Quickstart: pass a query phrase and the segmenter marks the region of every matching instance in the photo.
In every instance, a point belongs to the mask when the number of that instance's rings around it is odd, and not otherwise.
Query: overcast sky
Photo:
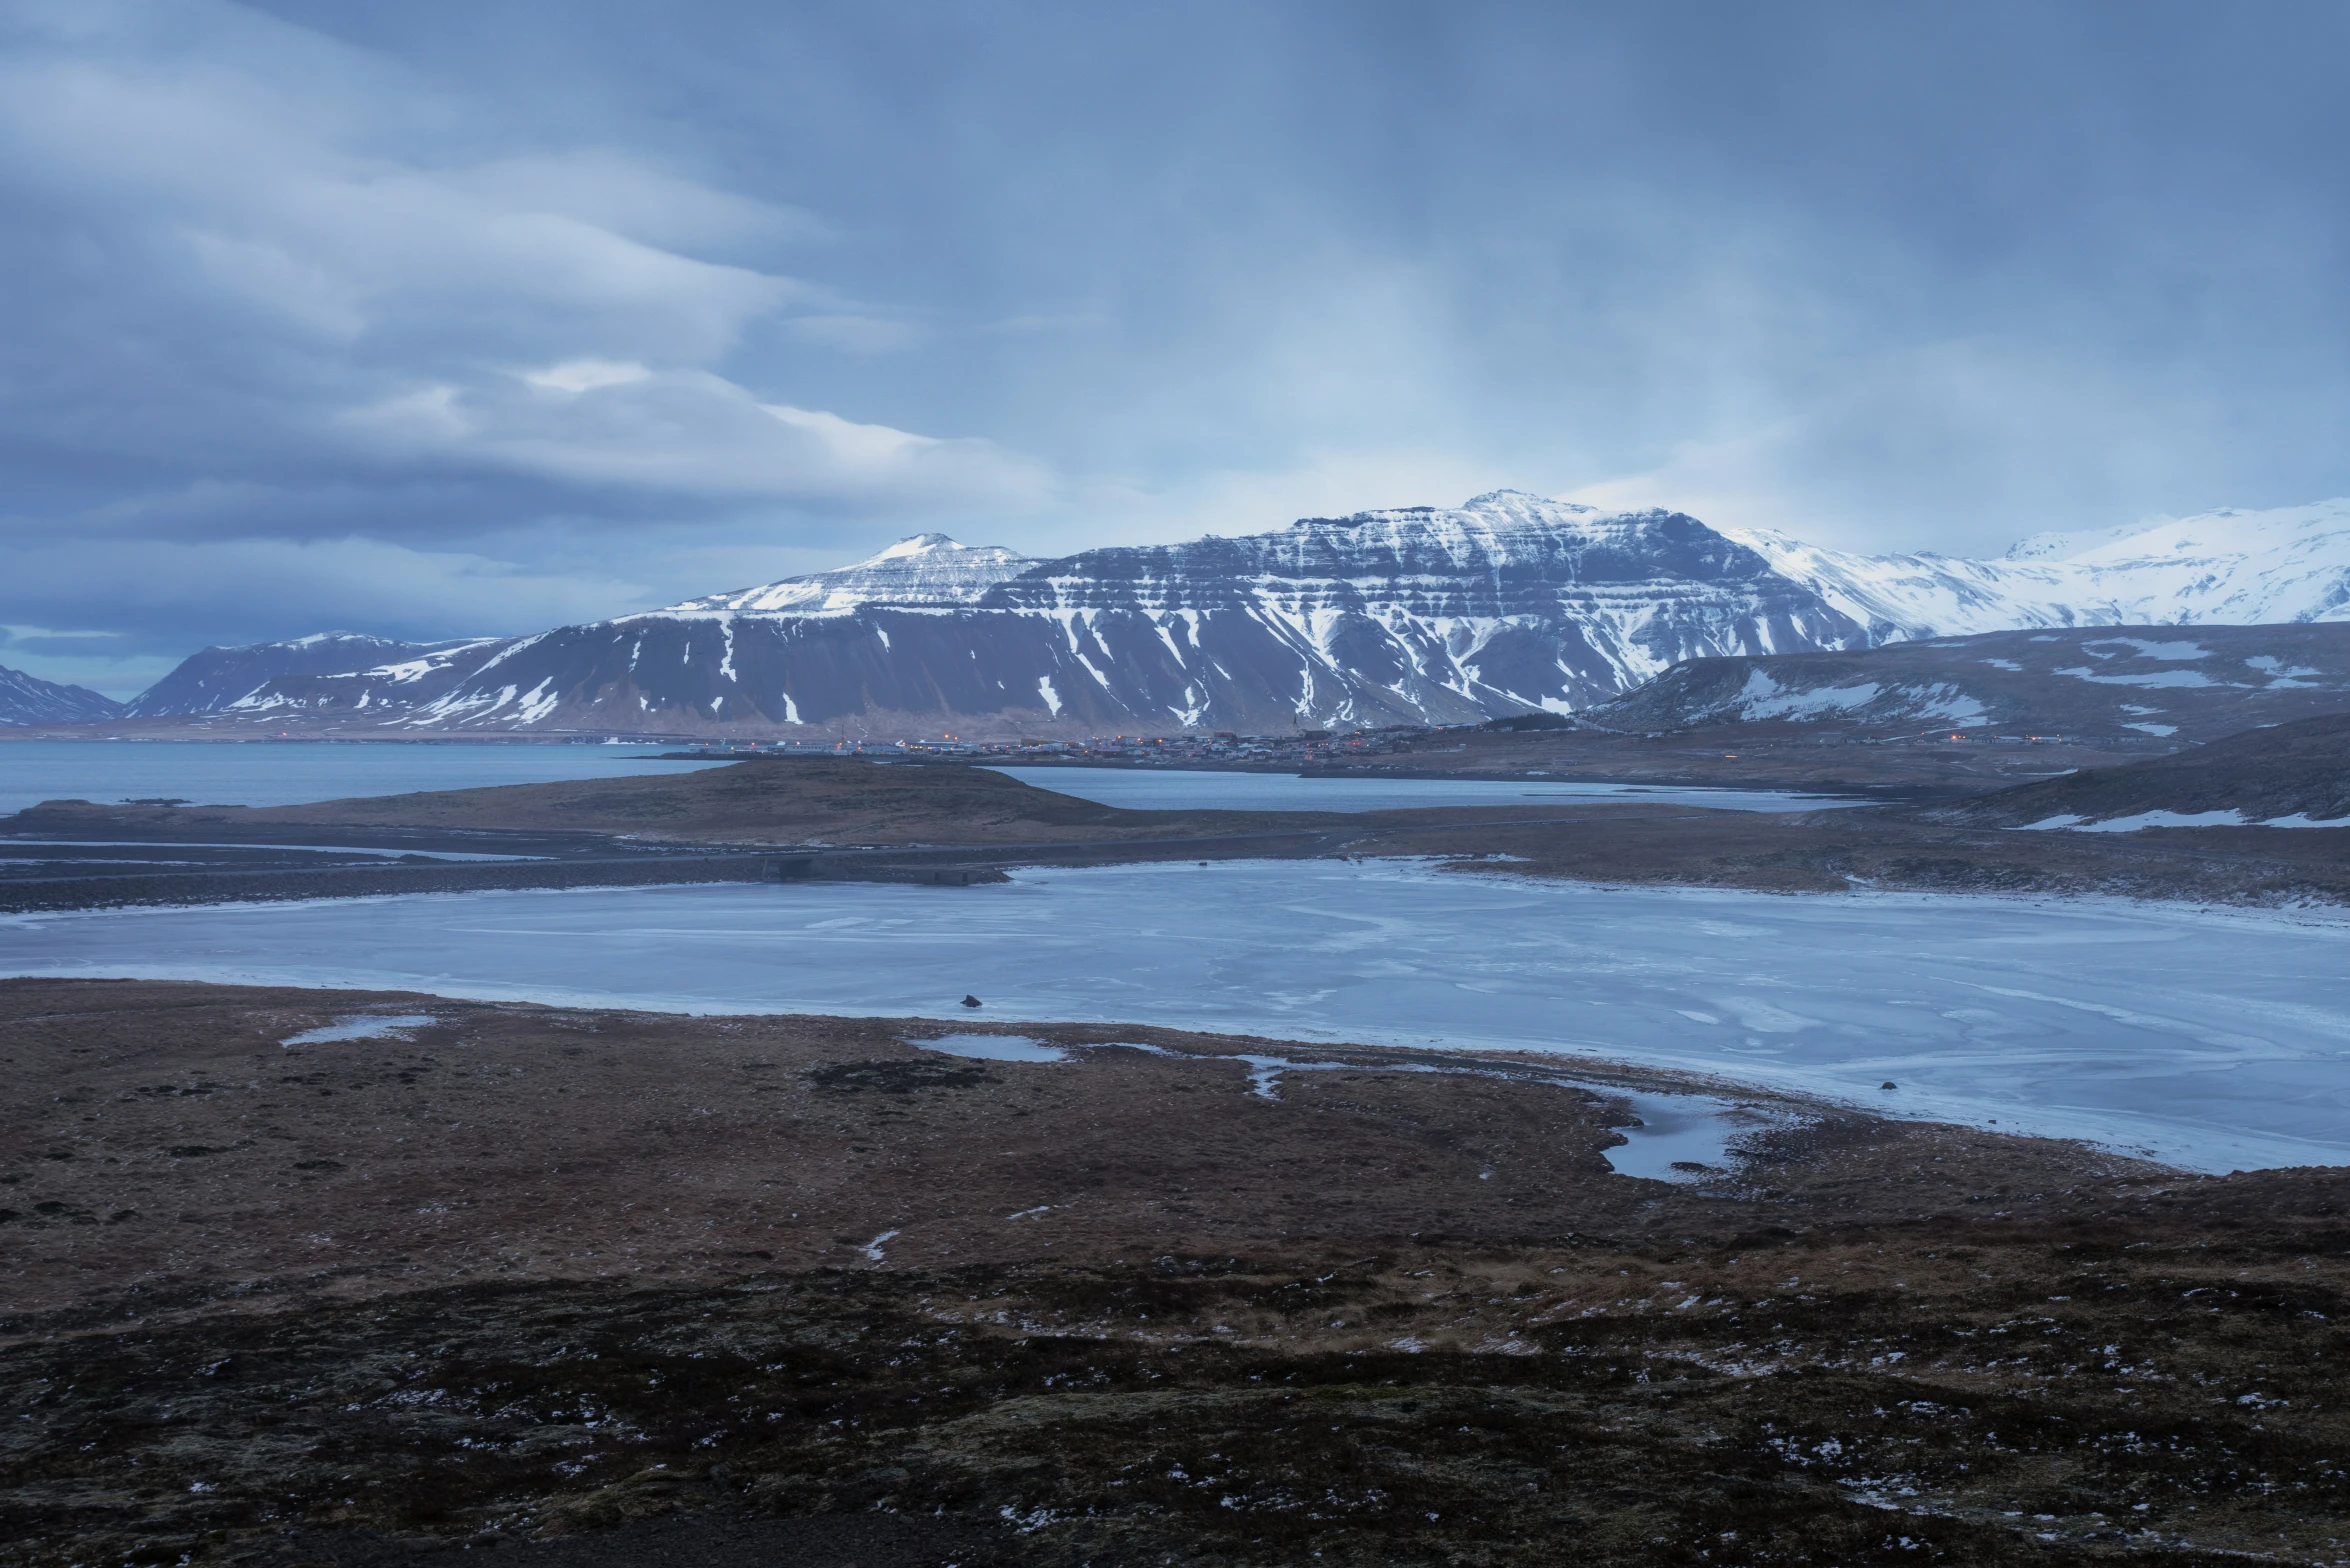
[[[418,637],[534,630],[840,563],[922,528],[1037,552],[1280,527],[1298,515],[1459,500],[1498,486],[1771,526],[1841,547],[1995,553],[2027,533],[2350,492],[2349,6],[2322,4],[1537,3],[788,4],[765,0],[0,0],[0,662],[127,695],[193,648],[343,627]]]

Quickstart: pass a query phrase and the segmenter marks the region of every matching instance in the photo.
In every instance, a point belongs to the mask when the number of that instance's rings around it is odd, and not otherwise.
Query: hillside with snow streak
[[[88,722],[118,718],[125,712],[123,705],[97,692],[78,686],[48,681],[16,669],[0,665],[0,725],[17,726]]]

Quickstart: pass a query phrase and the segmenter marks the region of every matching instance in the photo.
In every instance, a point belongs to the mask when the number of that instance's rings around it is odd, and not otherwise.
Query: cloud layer
[[[0,628],[0,661],[124,691],[191,646],[343,626],[424,637],[511,629],[639,607],[841,560],[926,526],[1032,550],[1275,526],[1300,513],[1444,500],[1499,485],[1690,509],[1848,545],[1993,551],[2028,532],[2350,491],[2345,197],[2330,165],[2350,117],[2329,75],[2350,19],[2332,6],[2014,5],[1919,9],[1215,4],[1160,8],[930,3],[835,9],[692,0],[653,9],[594,0],[0,0]]]

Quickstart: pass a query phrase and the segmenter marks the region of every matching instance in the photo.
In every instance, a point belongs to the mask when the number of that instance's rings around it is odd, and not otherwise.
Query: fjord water
[[[176,798],[209,805],[271,806],[411,792],[693,771],[721,762],[662,760],[653,748],[589,745],[461,743],[293,743],[24,741],[0,743],[0,816],[51,799],[84,799],[105,803],[141,798]],[[1765,811],[1814,809],[1848,802],[1772,791],[1693,790],[1539,780],[1527,781],[1316,778],[1221,771],[1007,766],[998,770],[1037,787],[1130,809],[1197,809],[1362,811],[1469,805],[1512,805],[1566,800],[1641,801]]]
[[[139,741],[0,741],[0,814],[12,813],[49,799],[84,799],[108,804],[137,798],[175,798],[208,805],[273,806],[412,792],[674,772],[712,764],[658,760],[647,747],[466,743],[315,743]]]
[[[1348,777],[1307,777],[1291,774],[1205,770],[1014,766],[991,769],[1037,787],[1125,809],[1207,809],[1323,811],[1373,811],[1466,806],[1510,806],[1552,803],[1647,803],[1767,812],[1804,811],[1863,804],[1860,800],[1780,791],[1675,787],[1541,778],[1522,780]]]
[[[945,889],[847,883],[483,893],[321,903],[15,916],[0,922],[0,973],[164,977],[422,991],[449,996],[708,1013],[786,1011],[965,1018],[964,993],[982,999],[986,1018],[1146,1023],[1316,1041],[1534,1050],[1672,1067],[1822,1093],[1893,1112],[2076,1137],[2207,1169],[2350,1162],[2350,923],[2331,915],[2235,913],[2114,901],[1625,889],[1442,872],[1410,863],[1321,861],[1029,870],[1002,887]]]

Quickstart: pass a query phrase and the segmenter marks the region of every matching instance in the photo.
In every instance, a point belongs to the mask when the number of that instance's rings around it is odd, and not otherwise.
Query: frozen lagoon
[[[1133,1022],[1314,1041],[1531,1050],[1682,1069],[1831,1096],[1886,1111],[2081,1138],[2205,1169],[2350,1162],[2350,923],[2330,914],[2245,913],[2095,900],[2020,900],[1875,894],[1790,897],[1712,890],[1626,889],[1441,872],[1408,862],[1183,864],[1024,871],[1008,886],[954,890],[850,883],[499,892],[318,903],[72,913],[0,919],[0,973],[158,977],[359,988],[703,1013],[790,1011],[967,1019],[959,998],[977,993],[990,1019]]]

